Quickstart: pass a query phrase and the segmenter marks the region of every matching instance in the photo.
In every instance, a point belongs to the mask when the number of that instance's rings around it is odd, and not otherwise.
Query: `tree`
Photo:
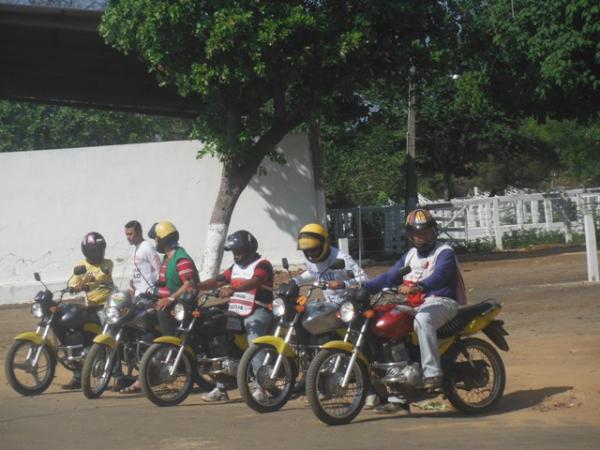
[[[274,150],[277,143],[290,131],[317,114],[326,112],[328,116],[359,117],[367,109],[358,93],[376,80],[405,75],[407,60],[426,62],[431,43],[445,33],[447,25],[445,7],[436,1],[387,0],[374,3],[364,0],[337,2],[314,0],[263,1],[257,0],[169,1],[165,0],[122,0],[112,2],[103,18],[101,32],[107,41],[121,51],[137,53],[146,61],[161,83],[174,85],[181,95],[197,94],[201,111],[195,123],[194,135],[206,144],[200,155],[208,153],[218,156],[223,164],[220,188],[211,217],[203,264],[203,276],[214,275],[219,268],[223,243],[236,201],[266,156],[280,161],[284,158]]]
[[[187,120],[137,114],[106,111],[90,110],[51,105],[42,105],[24,102],[0,101],[0,152],[106,145],[184,139],[188,138],[191,132],[191,122]]]

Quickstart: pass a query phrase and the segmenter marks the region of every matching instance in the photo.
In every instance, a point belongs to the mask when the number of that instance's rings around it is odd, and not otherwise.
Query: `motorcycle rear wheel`
[[[5,363],[5,373],[8,381],[12,388],[21,395],[28,396],[38,395],[42,393],[49,387],[53,380],[57,363],[54,352],[46,345],[42,343],[40,357],[36,368],[31,367],[31,363],[35,355],[38,350],[39,346],[30,341],[24,340],[16,340],[11,346],[6,356]],[[32,383],[22,377],[22,375],[28,375],[34,379]]]
[[[139,379],[143,392],[150,401],[158,406],[174,406],[184,401],[190,393],[197,376],[193,358],[188,352],[184,351],[174,376],[169,375],[169,371],[173,364],[180,347],[166,343],[155,343],[145,352],[140,365]]]
[[[456,347],[450,355],[450,362],[444,382],[444,389],[451,404],[460,411],[469,415],[486,413],[496,406],[503,396],[506,380],[505,368],[502,359],[494,347],[486,341],[476,338],[470,338],[461,341],[461,345]],[[469,359],[480,367],[472,368]]]
[[[278,355],[275,348],[269,345],[251,345],[244,353],[240,361],[237,373],[237,383],[241,396],[248,406],[259,413],[265,413],[277,411],[285,405],[294,391],[295,371],[293,365],[287,357],[283,356],[276,378],[271,380],[270,375]],[[254,374],[252,363],[253,358],[258,358],[263,362],[258,370],[258,374]],[[264,361],[268,355],[269,361],[265,366]]]
[[[89,399],[95,399],[100,397],[106,389],[110,381],[112,373],[116,351],[110,348],[108,345],[95,343],[91,348],[84,361],[82,372],[82,390],[85,396]],[[107,366],[107,362],[109,358],[111,359]]]
[[[312,362],[308,370],[306,380],[306,393],[313,413],[323,422],[329,425],[338,425],[350,423],[361,411],[365,401],[369,382],[367,369],[362,361],[357,359],[352,370],[349,381],[344,389],[340,385],[351,357],[351,353],[337,349],[327,349],[320,351]]]

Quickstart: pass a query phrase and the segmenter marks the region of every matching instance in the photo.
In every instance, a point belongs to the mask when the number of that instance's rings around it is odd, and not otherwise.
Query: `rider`
[[[80,275],[73,275],[70,280],[68,285],[72,292],[88,291],[88,300],[89,306],[95,308],[101,322],[103,322],[103,312],[99,307],[104,304],[110,295],[113,282],[112,278],[113,262],[109,259],[104,258],[106,246],[106,242],[104,238],[100,233],[94,232],[90,232],[85,235],[81,243],[81,250],[86,259],[77,262],[76,266],[85,266],[86,272]],[[70,382],[62,386],[63,389],[79,389],[81,386],[81,372],[76,369]]]
[[[273,269],[271,263],[257,253],[258,243],[256,239],[249,231],[239,230],[228,236],[225,243],[225,250],[233,252],[234,264],[224,272],[215,278],[200,282],[200,290],[207,290],[220,287],[219,295],[222,299],[229,297],[229,311],[237,313],[243,318],[248,342],[250,343],[256,338],[267,333],[273,317],[270,309],[273,299]],[[230,400],[223,383],[218,382],[216,387],[210,392],[202,396],[203,400],[209,402]],[[262,395],[259,391],[254,395]]]
[[[306,270],[292,280],[299,285],[317,280],[327,282],[327,289],[323,292],[326,300],[340,304],[344,299],[339,291],[348,287],[357,287],[367,280],[367,276],[350,255],[335,247],[329,245],[328,232],[322,225],[315,223],[310,223],[302,227],[298,235],[297,248],[304,252]],[[344,269],[329,269],[336,259],[343,259],[345,263]]]
[[[153,224],[147,235],[156,242],[156,250],[164,255],[159,272],[159,287],[155,289],[158,299],[155,307],[158,311],[157,315],[163,335],[171,336],[175,335],[178,323],[171,314],[174,305],[174,301],[182,296],[197,296],[199,278],[197,269],[192,259],[185,250],[179,244],[179,232],[171,222],[165,221]]]
[[[427,209],[416,209],[408,214],[405,225],[410,241],[414,247],[404,254],[396,264],[387,272],[366,283],[365,288],[373,294],[387,287],[394,287],[397,270],[407,265],[413,270],[405,276],[399,292],[407,297],[407,302],[415,308],[414,328],[419,340],[423,378],[423,387],[427,389],[436,389],[442,384],[442,373],[438,351],[437,329],[456,316],[459,302],[464,298],[464,287],[454,251],[449,245],[437,241],[438,230],[436,221]],[[380,412],[393,412],[401,408],[408,409],[408,405],[400,397],[390,397],[387,404],[379,406],[376,410]]]

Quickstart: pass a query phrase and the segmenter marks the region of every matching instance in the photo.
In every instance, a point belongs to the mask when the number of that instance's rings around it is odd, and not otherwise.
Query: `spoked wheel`
[[[275,377],[271,378],[272,373],[279,354],[274,347],[266,345],[251,345],[244,353],[241,359],[237,374],[238,387],[242,397],[248,406],[258,412],[262,413],[276,411],[286,404],[293,392],[295,373],[291,362],[287,357],[282,356],[281,363]]]
[[[444,386],[448,399],[454,407],[466,414],[481,414],[489,411],[501,400],[505,386],[506,378],[504,365],[500,356],[494,347],[487,342],[476,338],[462,340],[460,347],[458,345],[451,355]]]
[[[110,380],[117,353],[107,345],[101,344],[94,344],[85,359],[82,371],[82,389],[85,396],[89,399],[94,399],[100,397],[107,387]]]
[[[145,353],[140,364],[140,373],[139,377],[142,389],[150,401],[159,406],[174,406],[185,400],[191,391],[194,381],[197,377],[193,359],[188,352],[184,351],[176,369],[172,370],[180,347],[166,343],[153,344]]]
[[[52,350],[46,344],[38,345],[30,341],[22,340],[16,340],[9,349],[5,361],[5,371],[8,382],[15,391],[25,396],[37,395],[42,393],[49,387],[53,380],[56,366],[56,359]],[[36,366],[33,365],[34,359],[39,350],[39,356]]]
[[[306,379],[306,393],[313,413],[323,422],[330,425],[346,424],[353,420],[361,410],[365,401],[368,385],[368,372],[363,362],[357,359],[352,369],[346,386],[342,388],[342,382],[352,354],[341,350],[334,349],[332,350],[321,350],[310,365]]]

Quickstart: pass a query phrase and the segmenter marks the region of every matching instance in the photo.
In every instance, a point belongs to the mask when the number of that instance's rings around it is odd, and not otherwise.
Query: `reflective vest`
[[[256,296],[258,288],[242,291],[235,291],[236,288],[245,282],[253,278],[255,269],[260,262],[267,261],[264,257],[257,260],[242,268],[238,264],[234,264],[232,268],[231,279],[231,285],[234,290],[229,302],[229,311],[237,314],[243,317],[250,315],[255,310],[257,305],[267,307],[268,305],[262,302],[256,300]]]

